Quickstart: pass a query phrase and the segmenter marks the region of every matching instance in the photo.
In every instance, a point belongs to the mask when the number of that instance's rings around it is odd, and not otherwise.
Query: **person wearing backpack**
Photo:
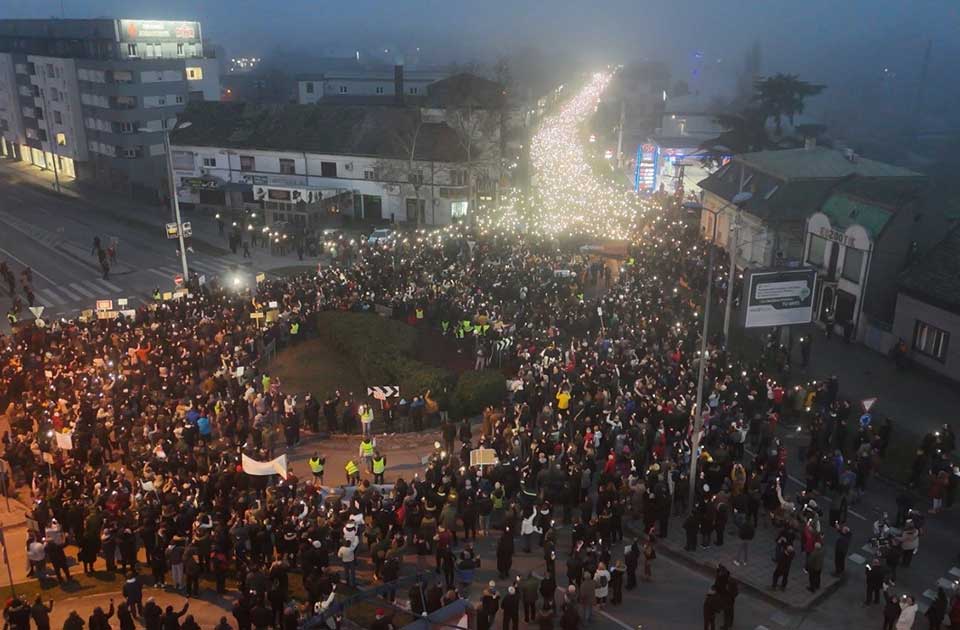
[[[600,562],[594,575],[594,580],[596,584],[596,595],[597,603],[601,605],[605,604],[608,596],[610,577],[610,573],[603,562]]]
[[[738,529],[738,537],[740,542],[733,562],[737,566],[746,566],[748,563],[748,553],[750,542],[755,536],[755,529],[753,525],[748,519],[744,519],[741,523]]]

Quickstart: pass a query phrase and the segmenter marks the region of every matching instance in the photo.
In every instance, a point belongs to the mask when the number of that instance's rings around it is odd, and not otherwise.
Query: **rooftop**
[[[414,128],[419,112],[416,108],[315,104],[257,105],[239,102],[191,102],[178,120],[192,122],[190,127],[178,129],[171,134],[171,143],[181,146],[203,146],[223,148],[296,151],[335,155],[371,156],[404,160],[407,156],[396,132]],[[423,123],[417,142],[416,159],[428,161],[459,162],[465,159],[455,131],[443,123]]]
[[[900,287],[904,292],[942,308],[960,313],[960,226],[955,226],[944,239],[902,273],[900,277]]]
[[[754,169],[783,180],[816,179],[837,179],[853,175],[869,177],[910,177],[923,178],[922,174],[903,168],[857,156],[852,160],[848,159],[842,151],[820,146],[815,147],[746,153],[738,155],[734,159]]]
[[[503,86],[496,82],[470,73],[460,73],[432,83],[428,86],[427,107],[457,107],[470,106],[489,109],[495,109],[500,107],[504,101],[505,93]]]
[[[829,217],[832,226],[841,230],[855,224],[862,226],[868,233],[875,243],[889,221],[897,211],[907,203],[918,199],[920,192],[919,186],[904,181],[898,178],[870,178],[854,177],[839,183],[826,200],[820,210]]]

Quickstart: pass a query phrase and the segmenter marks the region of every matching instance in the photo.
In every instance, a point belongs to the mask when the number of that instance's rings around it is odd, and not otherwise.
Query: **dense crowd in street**
[[[191,281],[188,295],[138,308],[133,317],[20,325],[0,346],[0,401],[11,430],[3,438],[13,486],[30,486],[34,527],[27,554],[38,579],[51,567],[58,582],[72,580],[66,548],[74,549],[85,574],[101,566],[126,576],[120,603],[85,620],[73,614],[64,627],[104,630],[114,614],[122,630],[139,620],[150,630],[199,627],[187,608],[161,610],[143,588],[166,585],[194,598],[210,578],[217,593],[236,592],[232,613],[217,629],[337,627],[342,621],[336,590],[358,586],[357,568],[371,571],[387,607],[395,603],[400,575],[419,575],[407,592],[412,613],[430,612],[467,598],[479,629],[519,627],[519,618],[542,629],[575,630],[591,623],[598,608],[618,606],[640,580],[656,580],[657,542],[674,526],[685,530],[688,551],[716,544],[735,526],[738,564],[770,562],[772,586],[785,588],[802,553],[809,591],[817,592],[828,551],[825,530],[837,528],[833,570],[843,574],[851,535],[845,510],[866,488],[890,432],[842,401],[836,379],[805,389],[788,388],[761,363],[744,362],[712,337],[705,357],[698,352],[707,262],[700,232],[667,203],[638,227],[625,258],[617,262],[584,256],[575,245],[457,228],[411,234],[362,248],[353,264],[259,284],[253,292]],[[240,456],[263,462],[301,441],[300,431],[361,426],[357,401],[310,399],[299,405],[262,362],[266,344],[288,344],[312,333],[318,311],[372,311],[375,304],[390,307],[395,316],[457,337],[455,323],[469,321],[479,333],[457,342],[472,352],[491,353],[491,342],[508,337],[514,342],[503,364],[511,396],[485,412],[479,429],[453,417],[440,428],[443,441],[421,473],[397,480],[383,493],[370,483],[373,469],[343,471],[361,483],[347,501],[326,492],[319,479],[339,477],[339,471],[325,471],[319,454],[310,460],[314,479],[245,474]],[[907,569],[922,536],[921,516],[905,499],[894,523],[878,523],[883,563],[869,565],[866,599],[891,598],[883,613],[900,630],[911,627],[918,608],[911,598],[895,594],[889,567]],[[810,410],[806,489],[791,495],[786,490],[787,450],[777,430],[799,395]],[[740,584],[722,565],[703,602],[704,628],[732,627]],[[932,470],[940,501],[953,500],[953,483],[946,461],[955,444],[948,426],[926,448],[925,475]],[[478,600],[471,587],[481,560],[473,545],[479,535],[496,537],[497,581],[484,585]],[[44,628],[46,605],[15,600],[4,611],[11,629]],[[699,362],[707,361],[700,449],[690,452]],[[536,570],[517,575],[512,562],[518,550],[543,555]],[[929,610],[960,621],[958,600],[945,592]],[[482,446],[497,451],[497,465],[469,466],[470,451]],[[751,542],[760,527],[776,528],[775,548],[752,549]],[[374,630],[391,628],[391,607],[371,622]],[[280,312],[270,323],[249,316],[264,308]],[[304,590],[293,592],[291,574],[299,574]],[[438,410],[423,421],[435,427]]]

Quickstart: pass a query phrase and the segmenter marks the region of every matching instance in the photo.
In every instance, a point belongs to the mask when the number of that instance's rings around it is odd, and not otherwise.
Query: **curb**
[[[739,586],[745,591],[768,603],[790,612],[804,613],[808,611],[838,590],[845,582],[845,578],[840,578],[833,583],[820,589],[817,594],[813,596],[802,605],[797,605],[786,602],[772,594],[770,590],[758,587],[734,575]],[[680,551],[670,542],[658,539],[658,548],[671,558],[687,567],[712,577],[716,570],[716,563],[700,561],[690,557],[687,553]],[[632,522],[626,522],[624,526],[625,533],[630,531],[630,535],[644,537],[637,534]]]

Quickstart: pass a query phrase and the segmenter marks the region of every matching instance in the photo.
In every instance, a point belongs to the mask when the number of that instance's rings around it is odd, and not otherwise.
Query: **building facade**
[[[817,269],[818,278],[814,317],[821,326],[832,326],[837,334],[844,334],[881,352],[888,350],[892,341],[890,337],[896,301],[898,276],[910,261],[916,238],[915,226],[920,216],[920,189],[908,183],[904,185],[861,178],[854,178],[838,184],[816,212],[807,221],[803,265]]]
[[[390,102],[420,99],[427,94],[427,86],[447,76],[447,72],[427,70],[408,70],[402,64],[393,67],[361,68],[351,71],[325,72],[321,74],[300,76],[297,82],[297,100],[298,104],[331,103]]]
[[[468,216],[471,202],[468,170],[455,131],[443,122],[423,122],[417,108],[314,105],[260,106],[228,103],[193,103],[182,118],[192,124],[172,133],[174,173],[180,202],[218,210],[262,210],[269,223],[285,222],[303,228],[316,228],[336,213],[371,223],[398,222],[429,225],[445,225]],[[419,124],[413,160],[401,138]],[[475,167],[475,177],[495,181],[496,166]]]
[[[960,382],[960,227],[954,227],[943,240],[904,271],[900,278],[892,333],[896,339],[904,341],[910,360],[924,368]]]
[[[0,150],[8,157],[28,161],[41,168],[56,169],[59,176],[84,178],[104,187],[154,200],[166,195],[163,137],[190,100],[219,100],[219,64],[204,55],[200,24],[196,22],[115,19],[53,20],[0,20]]]

